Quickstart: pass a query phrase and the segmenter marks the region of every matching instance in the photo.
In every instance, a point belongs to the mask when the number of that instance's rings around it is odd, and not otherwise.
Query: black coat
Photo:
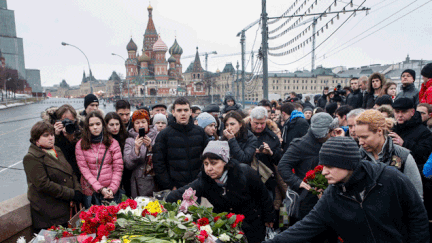
[[[418,165],[424,165],[432,151],[432,133],[427,127],[423,125],[420,113],[416,111],[413,117],[408,121],[403,124],[397,124],[394,128],[394,132],[398,134],[404,141],[402,147],[409,149],[415,160]]]
[[[375,102],[378,97],[379,96],[375,97],[373,93],[369,94],[369,93],[367,94],[366,95],[363,100],[363,108],[366,109],[372,109],[375,104]]]
[[[318,142],[310,131],[306,135],[301,138],[294,139],[288,149],[284,154],[278,165],[278,170],[284,182],[300,195],[300,202],[299,219],[300,219],[307,215],[317,202],[318,201],[318,197],[304,189],[299,187],[303,179],[308,171],[313,169],[318,165],[319,159],[319,154],[322,144]],[[291,171],[295,169],[295,174]]]
[[[309,107],[313,109],[316,107],[309,101],[306,101],[302,104],[304,108]]]
[[[251,131],[247,130],[246,129],[247,133],[241,134],[239,138],[235,138],[228,140],[228,142],[230,149],[230,157],[235,159],[241,163],[249,164],[250,165],[253,159],[253,157],[257,148],[259,147],[257,138],[255,136]]]
[[[258,159],[268,166],[268,167],[274,171],[275,171],[275,169],[274,165],[278,165],[279,162],[282,156],[280,141],[277,135],[273,132],[267,127],[263,130],[263,132],[259,134],[254,133],[258,140],[258,148],[262,145],[263,145],[264,142],[268,144],[271,149],[273,153],[273,155],[271,156],[263,153],[259,153],[256,155]]]
[[[317,103],[317,107],[322,107],[320,108],[325,109],[325,107],[327,104],[327,95],[323,94],[318,100]]]
[[[60,133],[60,135],[56,136],[55,139],[55,146],[59,147],[64,155],[67,161],[71,166],[73,170],[79,181],[81,177],[81,173],[79,169],[77,164],[75,152],[75,148],[77,141],[70,141],[62,134],[64,133]]]
[[[154,169],[157,182],[161,189],[172,189],[174,186],[178,188],[187,184],[196,179],[202,165],[200,157],[206,145],[208,138],[204,131],[204,129],[198,126],[194,125],[192,119],[189,119],[188,125],[181,125],[177,123],[170,125],[159,133],[154,144],[153,149],[154,153],[153,158]]]
[[[224,100],[223,105],[225,106],[222,109],[221,114],[224,114],[228,112],[229,111],[241,111],[242,106],[236,102],[235,98],[233,96],[227,95]],[[227,100],[230,99],[234,101],[234,105],[228,109],[229,105],[228,107]]]
[[[259,242],[264,240],[265,234],[265,222],[273,222],[274,216],[274,209],[267,190],[256,171],[247,165],[239,163],[232,158],[227,165],[228,171],[228,178],[226,184],[226,188],[217,185],[215,181],[208,176],[204,171],[191,183],[170,193],[165,200],[168,202],[175,202],[182,198],[183,193],[190,187],[196,191],[196,197],[205,197],[214,207],[214,212],[218,213],[225,212],[231,212],[237,214],[243,214],[245,218],[242,224],[242,228],[249,242]]]
[[[427,214],[420,197],[409,179],[397,170],[383,164],[373,164],[362,160],[348,182],[329,186],[314,208],[305,218],[271,240],[266,242],[276,243],[283,242],[295,243],[300,242],[306,242],[322,232],[333,230],[346,242],[360,242],[364,243],[373,242],[429,242],[429,230]]]
[[[282,130],[282,140],[283,138],[282,147],[282,148],[285,153],[293,139],[302,137],[306,134],[308,130],[310,125],[306,119],[301,117],[297,117],[290,121],[286,121]]]
[[[352,109],[361,108],[362,108],[363,102],[363,94],[362,94],[360,89],[358,89],[349,94],[346,100],[346,104],[352,107],[354,108]]]

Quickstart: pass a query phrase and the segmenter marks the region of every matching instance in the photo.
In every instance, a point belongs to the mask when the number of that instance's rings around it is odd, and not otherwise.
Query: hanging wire
[[[289,18],[279,26],[276,28],[268,32],[269,36],[270,35],[278,31],[292,20],[295,17],[291,17]],[[298,13],[303,5],[307,3],[307,1],[305,0],[303,4],[294,12],[294,15]],[[313,7],[314,3],[312,3],[311,7],[310,5],[307,11],[304,12],[310,12],[310,11]],[[293,25],[288,28],[292,28],[292,27],[294,24]],[[296,22],[297,23],[298,19]]]
[[[278,22],[280,20],[290,12],[296,5],[298,1],[299,0],[295,0],[295,1],[281,16],[273,20],[267,22],[267,24],[270,24],[268,25]]]

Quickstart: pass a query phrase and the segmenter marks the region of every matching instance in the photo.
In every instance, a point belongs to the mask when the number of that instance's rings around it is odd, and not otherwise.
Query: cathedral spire
[[[202,72],[203,70],[203,68],[202,68],[199,56],[198,47],[196,47],[196,54],[195,59],[193,65],[193,72]]]

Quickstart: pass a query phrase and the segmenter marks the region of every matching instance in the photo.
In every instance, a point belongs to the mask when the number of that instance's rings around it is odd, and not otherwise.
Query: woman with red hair
[[[154,179],[154,175],[151,152],[158,132],[156,128],[152,125],[150,125],[150,118],[148,112],[145,110],[136,110],[132,116],[132,124],[133,126],[128,132],[129,137],[126,139],[124,151],[124,160],[126,168],[132,171],[131,184],[131,194],[132,198],[140,196],[152,196],[154,191],[156,190]]]

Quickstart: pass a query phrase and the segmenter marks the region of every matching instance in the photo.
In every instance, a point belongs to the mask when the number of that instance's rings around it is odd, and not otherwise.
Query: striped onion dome
[[[171,48],[169,49],[169,53],[172,55],[181,55],[183,52],[182,48],[181,48],[177,42],[176,38],[175,41]]]
[[[164,42],[162,40],[160,36],[159,36],[157,41],[154,43],[153,47],[153,51],[165,51],[165,53],[168,49],[168,48]]]

